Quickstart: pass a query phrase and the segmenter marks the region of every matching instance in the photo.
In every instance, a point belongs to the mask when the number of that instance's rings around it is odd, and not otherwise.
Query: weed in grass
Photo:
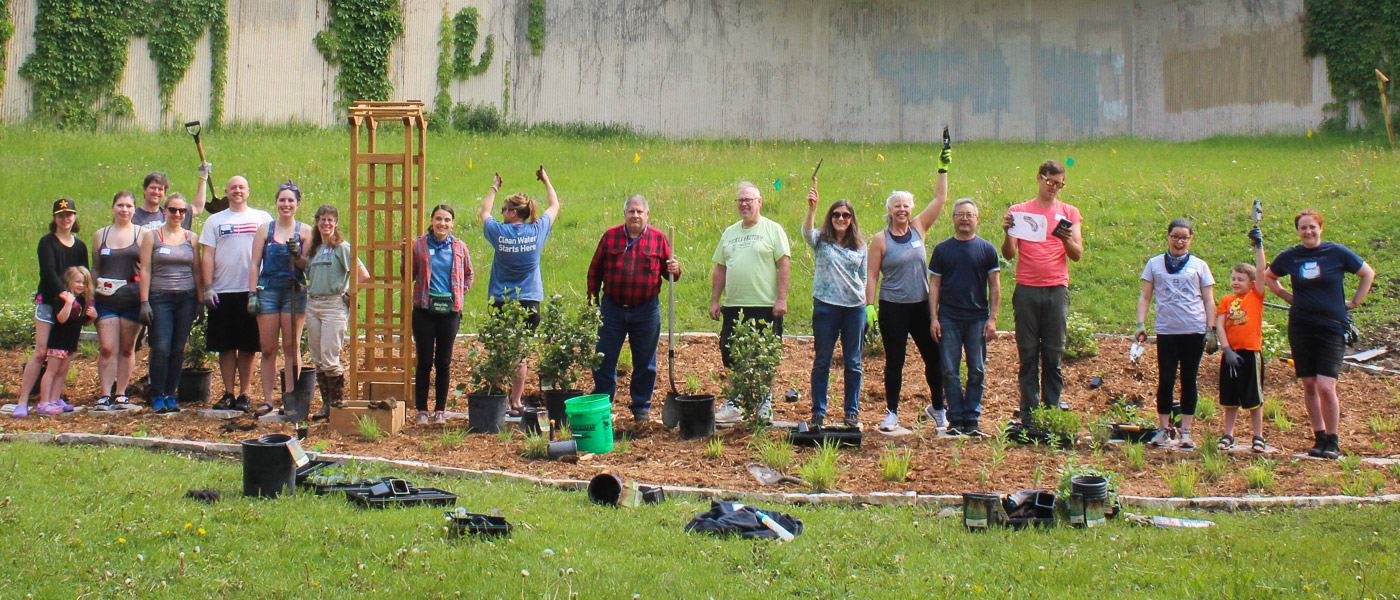
[[[355,424],[360,436],[365,440],[371,442],[379,441],[384,436],[377,420],[372,417],[367,415],[356,417]]]
[[[1229,458],[1226,454],[1218,452],[1203,455],[1201,462],[1202,466],[1201,473],[1201,478],[1204,482],[1211,483],[1218,481],[1227,473],[1229,465]]]
[[[86,341],[80,341],[78,348],[78,358],[87,359],[92,359],[98,357],[100,353],[100,343],[96,341]]]
[[[1290,431],[1294,425],[1288,418],[1282,407],[1281,401],[1275,398],[1266,400],[1264,407],[1264,416],[1272,421],[1275,428],[1280,431]]]
[[[1145,467],[1146,460],[1145,447],[1143,444],[1135,443],[1128,443],[1123,448],[1123,453],[1125,465],[1132,471],[1142,471]]]
[[[1374,439],[1370,441],[1370,445],[1374,450],[1379,451],[1383,451],[1386,446],[1384,440]]]
[[[704,457],[711,460],[718,460],[722,458],[724,451],[724,445],[722,440],[716,437],[709,440],[706,445],[704,452]]]
[[[509,443],[513,438],[514,432],[515,430],[509,426],[503,426],[496,436],[499,443]]]
[[[841,469],[839,464],[840,452],[836,444],[823,442],[819,445],[806,462],[801,465],[798,469],[799,476],[816,492],[826,492],[834,488],[840,476]]]
[[[330,440],[321,440],[315,444],[310,448],[312,452],[319,453],[317,454],[326,452],[330,445]]]
[[[1366,420],[1369,427],[1376,433],[1393,432],[1400,428],[1400,415],[1390,415],[1386,416],[1380,415],[1374,415]]]
[[[1195,420],[1199,422],[1207,422],[1216,414],[1218,406],[1215,396],[1201,395],[1198,398],[1195,414]]]
[[[1275,472],[1276,463],[1273,459],[1261,457],[1242,471],[1246,481],[1248,489],[1255,490],[1266,490],[1273,485],[1276,477]]]
[[[1389,471],[1392,476],[1398,481],[1400,481],[1400,463],[1392,463],[1389,467]]]
[[[1220,453],[1218,446],[1220,435],[1208,431],[1200,434],[1197,442],[1200,453],[1204,456],[1212,456]]]
[[[1352,472],[1341,478],[1340,489],[1344,495],[1353,496],[1369,496],[1376,495],[1384,486],[1386,480],[1380,472],[1369,469],[1363,469]]]
[[[1182,461],[1172,467],[1164,470],[1161,475],[1174,496],[1183,498],[1194,497],[1200,475],[1199,471],[1193,463]]]
[[[986,464],[991,472],[995,472],[1004,462],[1007,457],[1010,444],[1010,442],[1004,429],[994,437],[988,440],[986,445],[988,453],[988,460]]]
[[[626,453],[630,452],[630,443],[631,439],[629,435],[624,434],[616,437],[614,441],[613,453]]]
[[[754,435],[751,443],[757,460],[765,465],[784,472],[792,463],[794,452],[791,442],[784,436],[771,436],[761,431]]]
[[[953,467],[957,467],[961,465],[962,461],[962,453],[966,438],[960,437],[955,440],[953,450],[949,457],[949,464]]]
[[[1362,457],[1351,452],[1347,452],[1344,456],[1338,458],[1336,462],[1339,468],[1344,472],[1352,472],[1358,469],[1362,461]]]
[[[1032,488],[1040,488],[1044,477],[1044,465],[1039,463],[1038,463],[1033,471],[1032,478]]]
[[[443,450],[454,448],[466,439],[468,434],[468,429],[457,427],[445,427],[438,437],[438,444]],[[505,441],[509,441],[508,437]]]
[[[543,459],[548,457],[548,446],[549,442],[548,438],[540,434],[526,436],[520,447],[520,452],[523,457],[527,459]]]
[[[912,458],[912,452],[907,449],[898,449],[892,446],[888,446],[880,459],[880,467],[883,479],[892,482],[902,482],[907,479],[910,469]]]

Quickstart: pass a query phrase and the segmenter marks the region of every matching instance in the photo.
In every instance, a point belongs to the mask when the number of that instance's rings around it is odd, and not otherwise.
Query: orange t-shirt
[[[1226,315],[1224,326],[1230,349],[1260,351],[1262,347],[1262,318],[1264,297],[1254,288],[1243,294],[1225,295],[1218,304],[1217,315]]]
[[[1067,252],[1063,241],[1050,234],[1044,242],[1033,242],[1021,239],[1015,239],[1017,251],[1016,284],[1035,287],[1067,286],[1069,281]],[[1047,226],[1052,230],[1062,218],[1074,224],[1083,220],[1078,208],[1056,199],[1049,208],[1041,208],[1034,198],[1025,202],[1012,206],[1009,210],[1015,212],[1024,212],[1042,215],[1047,218]]]

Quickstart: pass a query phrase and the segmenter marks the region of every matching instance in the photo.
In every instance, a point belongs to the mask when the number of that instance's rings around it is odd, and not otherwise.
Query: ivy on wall
[[[9,0],[0,0],[0,93],[4,89],[7,60],[6,44],[12,37],[14,32],[14,28],[10,19],[9,4]]]
[[[455,40],[454,69],[458,78],[465,79],[485,72],[494,56],[495,35],[487,35],[482,54],[474,65],[471,56],[479,35],[479,13],[475,8],[467,7],[460,10],[454,18],[454,36]]]
[[[541,54],[544,46],[545,28],[545,0],[530,0],[528,7],[528,18],[527,37],[530,42],[532,54],[537,56]]]
[[[1325,108],[1332,116],[1326,124],[1333,127],[1345,127],[1348,122],[1350,101],[1358,101],[1363,115],[1374,125],[1383,121],[1375,69],[1379,69],[1394,80],[1400,65],[1400,3],[1395,0],[1306,0],[1304,21],[1305,53],[1308,57],[1324,56],[1328,71],[1328,79],[1334,102]]]
[[[33,84],[33,117],[50,121],[61,127],[95,127],[112,118],[128,115],[132,112],[131,100],[114,91],[126,64],[129,39],[135,33],[148,5],[142,0],[39,0],[34,32],[36,48],[20,67],[19,73]]]
[[[340,106],[345,106],[356,100],[387,101],[394,87],[388,76],[390,56],[393,42],[404,34],[404,23],[399,0],[329,0],[330,16],[327,30],[318,33],[314,39],[315,45],[329,63],[341,69],[335,80],[341,96]]]
[[[150,36],[149,54],[157,67],[157,77],[162,113],[168,112],[175,87],[183,80],[195,56],[195,45],[206,29],[210,30],[211,60],[211,125],[217,125],[222,115],[222,102],[227,60],[227,13],[226,0],[157,0],[151,4],[153,20],[153,30]]]

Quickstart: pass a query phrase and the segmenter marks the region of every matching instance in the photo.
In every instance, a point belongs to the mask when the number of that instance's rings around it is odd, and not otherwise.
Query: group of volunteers
[[[344,361],[350,277],[370,278],[340,231],[336,207],[323,204],[309,224],[297,220],[302,191],[289,181],[275,192],[275,216],[249,206],[248,181],[235,175],[225,185],[228,208],[208,216],[198,236],[190,230],[191,219],[203,211],[210,164],[203,163],[194,198],[164,193],[170,182],[159,172],[145,178],[141,207],[130,192],[117,193],[110,224],[94,233],[92,252],[81,239],[73,200],[56,200],[48,233],[38,244],[40,276],[35,313],[36,352],[24,368],[23,389],[29,390],[44,369],[36,412],[53,415],[74,409],[61,395],[81,326],[95,322],[100,342],[98,411],[127,405],[135,343],[142,325],[148,326],[154,411],[178,411],[175,395],[191,325],[207,311],[207,349],[218,353],[224,392],[214,408],[253,409],[248,393],[254,355],[261,353],[262,397],[254,412],[265,415],[298,378],[304,327],[324,402],[317,419],[344,397]],[[936,242],[927,237],[947,204],[952,152],[946,145],[940,155],[932,200],[919,211],[911,193],[897,190],[885,200],[884,227],[867,239],[862,235],[853,202],[837,199],[817,221],[820,197],[814,175],[800,232],[813,253],[812,311],[815,357],[811,371],[811,426],[825,425],[831,365],[838,342],[842,348],[843,426],[859,426],[864,331],[877,323],[885,353],[883,430],[899,429],[904,366],[910,337],[923,362],[931,402],[919,412],[949,434],[979,436],[988,342],[996,337],[1003,260],[1016,262],[1012,295],[1021,422],[1039,407],[1064,409],[1062,360],[1066,344],[1069,262],[1082,260],[1085,251],[1080,210],[1057,197],[1066,185],[1066,167],[1053,159],[1039,165],[1036,196],[1004,212],[1000,247],[979,236],[980,206],[972,197],[951,203],[952,237]],[[1190,253],[1195,228],[1184,218],[1169,222],[1167,252],[1150,258],[1142,271],[1135,340],[1147,341],[1146,314],[1155,305],[1159,431],[1150,444],[1190,449],[1202,354],[1221,347],[1220,402],[1226,409],[1220,448],[1234,447],[1233,428],[1240,409],[1249,411],[1253,451],[1265,452],[1260,399],[1264,368],[1261,328],[1266,288],[1289,304],[1288,335],[1316,441],[1310,455],[1339,457],[1337,384],[1351,309],[1363,302],[1376,272],[1349,248],[1322,240],[1323,215],[1307,209],[1293,219],[1301,242],[1267,262],[1258,225],[1247,234],[1256,260],[1231,266],[1231,294],[1216,302],[1210,266]],[[616,367],[625,341],[631,345],[630,409],[635,420],[648,421],[655,387],[662,282],[682,276],[669,239],[651,223],[648,199],[634,194],[623,201],[624,222],[604,231],[587,270],[587,295],[601,312],[593,393],[617,395]],[[790,300],[791,250],[784,227],[764,216],[760,188],[745,181],[737,186],[737,221],[724,230],[713,253],[709,316],[722,322],[719,339],[723,365],[736,369],[728,344],[741,319],[781,335]],[[412,328],[416,352],[415,403],[417,424],[444,423],[452,357],[465,295],[476,279],[467,244],[453,235],[456,210],[444,203],[432,208],[426,233],[412,241]],[[540,259],[562,205],[543,167],[534,174],[547,192],[544,210],[526,193],[510,194],[494,212],[503,179],[495,174],[479,208],[482,233],[493,251],[488,294],[493,308],[519,302],[535,328],[544,294]],[[507,394],[512,415],[522,410],[526,371],[522,363]],[[718,422],[738,422],[742,411],[731,402],[716,412]],[[1344,297],[1344,274],[1357,274],[1360,281],[1351,299]],[[284,355],[282,390],[276,383],[278,349]],[[14,417],[28,416],[27,397],[22,396]],[[771,397],[759,410],[771,416]],[[1180,375],[1180,402],[1172,397]]]

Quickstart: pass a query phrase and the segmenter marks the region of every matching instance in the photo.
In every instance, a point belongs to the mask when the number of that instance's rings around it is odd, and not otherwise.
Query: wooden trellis
[[[382,400],[391,397],[407,402],[413,400],[414,349],[411,326],[412,302],[412,245],[414,237],[423,231],[425,201],[426,123],[420,101],[382,102],[358,101],[349,108],[350,140],[350,213],[346,232],[357,256],[365,263],[372,277],[364,284],[351,277],[351,301],[349,309],[349,350],[348,399]],[[387,122],[402,123],[402,147],[391,139],[378,140],[380,124]],[[361,128],[366,128],[365,144],[362,149]]]

